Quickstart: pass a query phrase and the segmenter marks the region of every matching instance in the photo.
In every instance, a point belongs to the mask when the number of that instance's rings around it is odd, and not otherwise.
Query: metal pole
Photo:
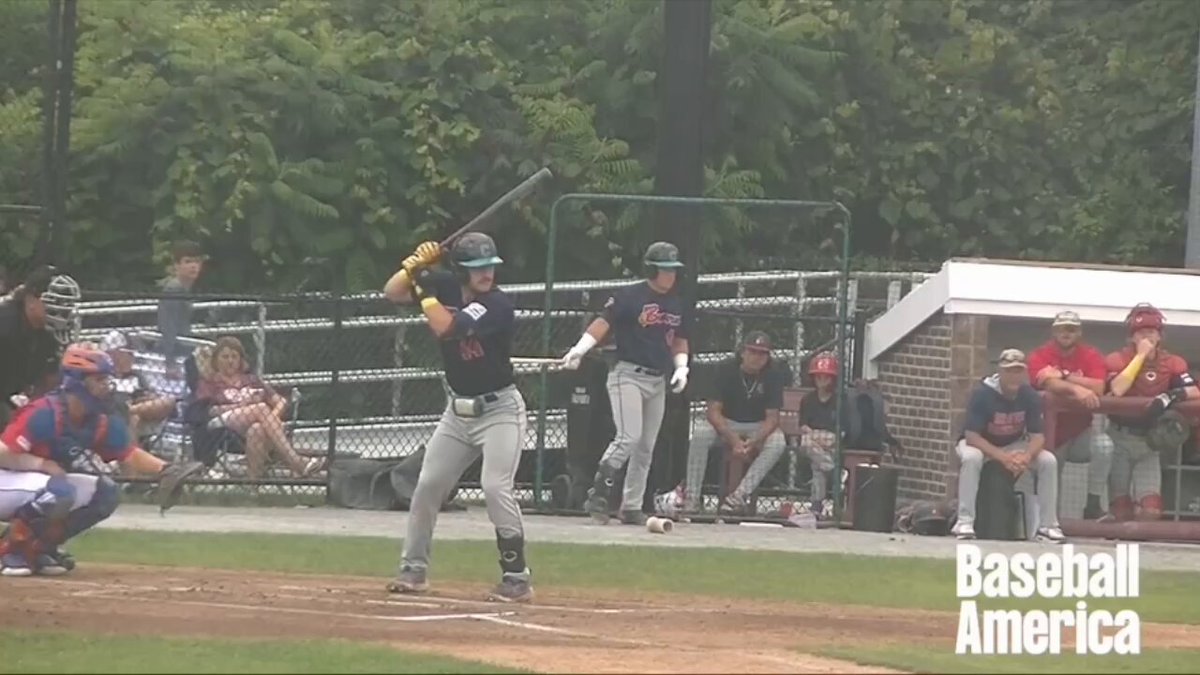
[[[1192,269],[1200,269],[1200,42],[1198,42],[1196,76],[1196,83],[1193,100],[1194,108],[1191,171],[1185,254],[1185,267]]]

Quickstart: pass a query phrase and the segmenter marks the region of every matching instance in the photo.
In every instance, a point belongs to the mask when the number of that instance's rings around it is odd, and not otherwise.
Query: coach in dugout
[[[771,346],[769,337],[761,331],[752,331],[743,340],[739,354],[719,364],[714,375],[714,391],[707,401],[706,421],[697,425],[690,442],[685,482],[674,491],[656,498],[656,509],[665,515],[679,511],[698,512],[702,501],[701,490],[709,455],[712,449],[719,448],[751,463],[741,483],[728,494],[719,508],[720,512],[741,513],[747,511],[749,498],[783,454],[786,444],[779,426],[779,411],[782,405],[783,389],[792,382],[792,374],[786,364],[774,361],[770,356]]]
[[[1107,373],[1104,354],[1082,340],[1082,323],[1078,313],[1064,310],[1056,315],[1051,326],[1052,339],[1032,352],[1029,357],[1030,379],[1035,388],[1075,400],[1090,411],[1099,407],[1099,396],[1105,394]],[[1083,517],[1089,521],[1104,516],[1101,498],[1108,480],[1113,457],[1114,442],[1103,429],[1104,418],[1089,412],[1067,412],[1059,415],[1055,438],[1047,439],[1047,446],[1068,462],[1088,463],[1088,492]]]

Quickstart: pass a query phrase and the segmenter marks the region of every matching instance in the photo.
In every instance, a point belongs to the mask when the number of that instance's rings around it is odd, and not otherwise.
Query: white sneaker
[[[973,540],[977,537],[972,522],[958,521],[951,532],[960,540]]]
[[[1053,526],[1051,527],[1043,527],[1038,529],[1036,534],[1039,541],[1047,541],[1055,543],[1061,543],[1067,540],[1059,526]]]

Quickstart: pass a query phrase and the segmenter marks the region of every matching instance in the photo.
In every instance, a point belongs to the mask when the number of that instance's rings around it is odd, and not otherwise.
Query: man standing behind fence
[[[202,270],[204,259],[202,250],[197,243],[190,241],[179,241],[172,246],[173,274],[163,282],[162,289],[164,295],[158,303],[157,318],[157,328],[162,337],[159,350],[166,357],[168,366],[174,366],[178,359],[186,355],[187,350],[177,342],[177,338],[190,335],[193,305],[190,293]]]

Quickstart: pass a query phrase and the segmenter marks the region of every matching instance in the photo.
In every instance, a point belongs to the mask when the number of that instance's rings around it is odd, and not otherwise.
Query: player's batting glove
[[[427,297],[431,297],[427,289],[432,288],[431,284],[433,272],[424,266],[418,266],[414,272],[410,274],[413,297],[419,302]]]
[[[562,357],[562,364],[565,369],[572,370],[578,369],[586,352],[581,350],[577,347],[573,347]]]
[[[436,264],[441,258],[443,251],[441,247],[438,243],[431,241],[427,241],[420,244],[416,249],[414,255],[419,260],[422,265],[428,266]]]
[[[670,380],[673,393],[681,393],[686,387],[688,380],[689,368],[686,366],[677,366]]]
[[[418,270],[423,266],[419,256],[414,254],[407,257],[402,263],[402,267],[406,272],[410,280],[414,280]]]
[[[1187,398],[1186,390],[1182,388],[1176,388],[1157,396],[1152,399],[1148,405],[1148,415],[1152,421],[1158,418],[1172,405],[1177,402],[1181,402]]]

